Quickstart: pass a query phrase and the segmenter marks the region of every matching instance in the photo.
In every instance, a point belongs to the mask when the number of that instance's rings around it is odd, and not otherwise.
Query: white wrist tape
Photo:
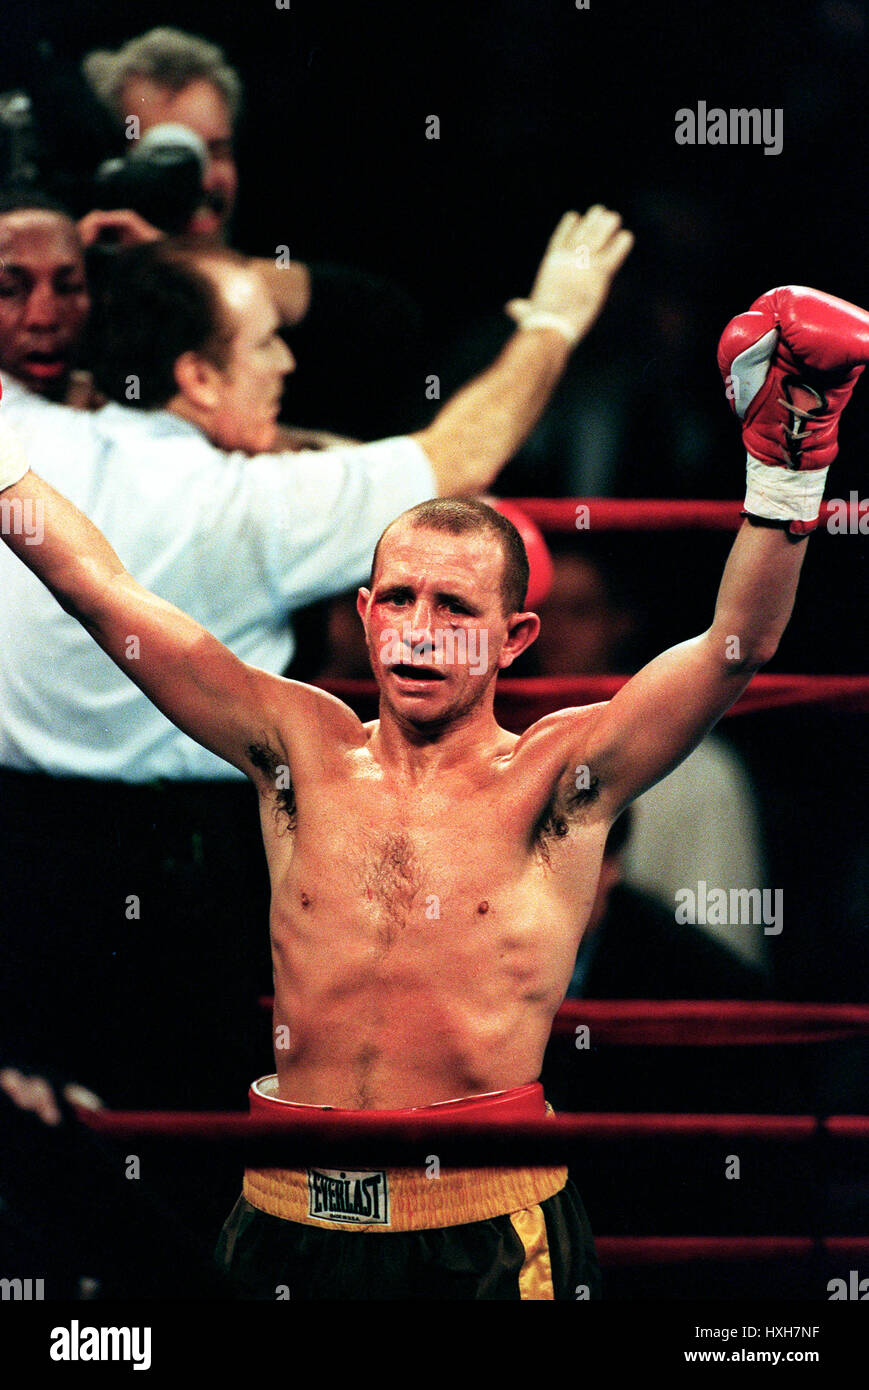
[[[28,471],[29,466],[22,443],[17,434],[0,420],[0,491],[20,481]]]
[[[820,514],[828,469],[794,471],[783,467],[765,464],[747,454],[747,487],[745,501],[745,511],[769,520],[815,522]]]
[[[536,329],[551,329],[562,335],[571,346],[577,343],[579,336],[578,331],[568,319],[549,311],[537,310],[531,306],[519,314],[518,325],[521,330]]]

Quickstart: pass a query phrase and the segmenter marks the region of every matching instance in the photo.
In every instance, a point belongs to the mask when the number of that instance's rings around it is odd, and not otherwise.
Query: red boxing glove
[[[817,526],[828,466],[836,456],[838,420],[869,357],[869,314],[847,302],[804,286],[785,286],[761,295],[747,312],[734,318],[723,332],[718,349],[718,362],[732,407],[743,423],[742,434],[749,458],[745,513],[787,525],[792,534],[806,534]]]
[[[22,444],[14,431],[0,421],[0,491],[20,481],[29,469]],[[0,382],[0,399],[2,399],[2,382]]]
[[[529,565],[529,579],[525,603],[526,610],[534,610],[548,595],[554,578],[554,568],[550,552],[541,531],[534,521],[513,501],[486,497],[486,502],[514,525],[519,532],[524,543]]]

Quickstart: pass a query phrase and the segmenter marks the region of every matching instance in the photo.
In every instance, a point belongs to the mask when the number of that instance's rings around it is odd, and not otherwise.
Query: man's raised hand
[[[105,210],[96,209],[87,214],[78,221],[77,228],[82,245],[86,248],[101,240],[108,239],[115,245],[125,248],[141,245],[164,238],[164,233],[131,209]]]
[[[529,299],[512,299],[504,308],[521,328],[551,328],[561,333],[573,346],[587,334],[604,306],[614,277],[626,259],[634,243],[633,235],[621,227],[621,215],[595,204],[582,216],[575,212],[567,212],[558,224],[539,267]]]

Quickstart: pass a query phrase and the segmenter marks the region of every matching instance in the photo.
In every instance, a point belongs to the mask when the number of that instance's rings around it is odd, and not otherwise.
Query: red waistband
[[[535,1082],[508,1090],[461,1098],[419,1107],[391,1110],[365,1111],[386,1119],[405,1119],[422,1114],[457,1114],[492,1115],[505,1120],[536,1119],[545,1117],[547,1113],[542,1084]],[[358,1114],[358,1111],[325,1106],[313,1106],[282,1100],[278,1097],[263,1093],[262,1086],[276,1083],[276,1077],[262,1077],[249,1090],[250,1113],[273,1113],[276,1106],[288,1107],[311,1114],[327,1112],[331,1115]]]

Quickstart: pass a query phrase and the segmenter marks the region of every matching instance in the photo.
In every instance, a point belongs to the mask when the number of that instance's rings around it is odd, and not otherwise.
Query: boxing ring
[[[737,1143],[795,1154],[821,1182],[842,1156],[856,1157],[865,1174],[869,1143],[869,1116],[860,1114],[614,1113],[560,1113],[541,1120],[502,1121],[465,1115],[388,1119],[373,1111],[263,1115],[209,1112],[132,1111],[78,1111],[81,1121],[106,1139],[125,1143],[144,1140],[226,1149],[249,1165],[303,1168],[314,1152],[338,1166],[389,1165],[423,1169],[433,1154],[443,1166],[538,1165],[594,1161],[617,1164],[619,1153],[664,1147],[681,1155],[713,1150],[721,1158]],[[572,1047],[579,1028],[589,1028],[599,1048],[726,1048],[826,1046],[869,1038],[869,1005],[724,1001],[577,1000],[563,1004],[554,1019],[551,1047]],[[812,1270],[818,1297],[825,1297],[818,1281],[869,1254],[869,1234],[845,1234],[824,1227],[822,1213],[809,1210],[801,1227],[781,1234],[726,1234],[617,1235],[594,1231],[602,1271],[770,1265]],[[516,499],[516,503],[544,532],[582,535],[584,531],[736,530],[740,523],[740,502],[579,499]],[[792,675],[757,675],[726,717],[801,705],[856,712],[869,711],[869,676]],[[596,676],[499,680],[495,709],[499,722],[514,732],[556,709],[609,699],[629,677]],[[367,719],[376,713],[377,693],[374,681],[332,680],[321,684]],[[259,999],[260,1010],[272,1007],[270,998]]]

